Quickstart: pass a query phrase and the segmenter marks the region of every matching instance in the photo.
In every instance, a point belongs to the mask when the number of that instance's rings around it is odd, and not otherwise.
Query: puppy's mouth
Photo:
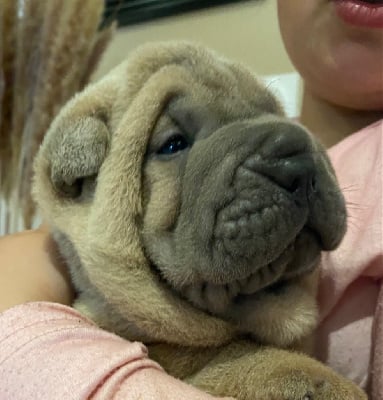
[[[168,286],[172,291],[198,308],[214,315],[225,318],[234,304],[240,304],[249,300],[254,296],[265,290],[270,291],[277,292],[289,282],[313,271],[318,264],[320,259],[321,247],[317,237],[310,229],[304,228],[298,235],[292,243],[288,244],[284,251],[270,263],[257,268],[251,273],[246,276],[221,284],[217,284],[205,281],[185,285],[178,287],[166,280],[160,269],[154,263],[152,266],[157,275],[160,275],[162,282]]]

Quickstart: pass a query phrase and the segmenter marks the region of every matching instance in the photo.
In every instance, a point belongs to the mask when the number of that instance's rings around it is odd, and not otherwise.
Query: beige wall
[[[276,0],[266,0],[260,3],[252,2],[209,9],[177,16],[119,29],[116,35],[111,43],[97,72],[95,78],[100,77],[126,57],[130,51],[139,45],[149,41],[180,39],[185,39],[197,41],[215,49],[228,57],[244,62],[258,73],[264,75],[285,73],[294,71],[293,67],[288,59],[282,44],[279,34],[276,10]]]

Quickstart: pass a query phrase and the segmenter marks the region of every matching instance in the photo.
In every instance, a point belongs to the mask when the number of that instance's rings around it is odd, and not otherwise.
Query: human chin
[[[375,104],[375,108],[383,108],[383,75],[382,77],[383,65],[382,51],[383,45],[383,38],[379,46],[367,37],[352,35],[342,35],[335,39],[329,44],[328,51],[328,58],[327,67],[330,80],[337,86],[342,86],[355,95],[365,96],[364,100],[369,103],[368,108]]]

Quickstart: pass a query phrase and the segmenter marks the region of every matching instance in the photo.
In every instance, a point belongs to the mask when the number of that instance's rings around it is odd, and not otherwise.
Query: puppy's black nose
[[[285,190],[297,196],[302,200],[306,200],[308,193],[315,190],[315,178],[316,172],[313,149],[311,147],[311,143],[306,132],[301,127],[288,123],[279,123],[278,129],[271,133],[257,150],[255,154],[247,159],[244,164],[246,168],[261,174]]]
[[[260,155],[265,161],[264,175],[291,193],[298,193],[302,196],[307,196],[310,192],[315,191],[316,171],[314,157],[315,157],[311,142],[308,138],[307,132],[301,126],[288,123],[280,123],[278,131],[269,136],[260,150]]]
[[[265,160],[262,162],[253,158],[249,158],[244,164],[245,167],[251,170],[255,170],[282,188],[293,194],[305,196],[311,191],[315,191],[315,169],[312,157],[308,154],[301,154],[290,157],[272,160]]]

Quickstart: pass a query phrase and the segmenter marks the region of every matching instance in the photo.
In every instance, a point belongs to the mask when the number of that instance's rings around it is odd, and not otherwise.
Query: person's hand
[[[44,226],[36,230],[27,231],[12,235],[0,237],[0,312],[15,305],[33,301],[47,301],[60,303],[68,305],[73,301],[73,293],[67,270],[62,260],[59,258],[56,247],[49,233]]]

